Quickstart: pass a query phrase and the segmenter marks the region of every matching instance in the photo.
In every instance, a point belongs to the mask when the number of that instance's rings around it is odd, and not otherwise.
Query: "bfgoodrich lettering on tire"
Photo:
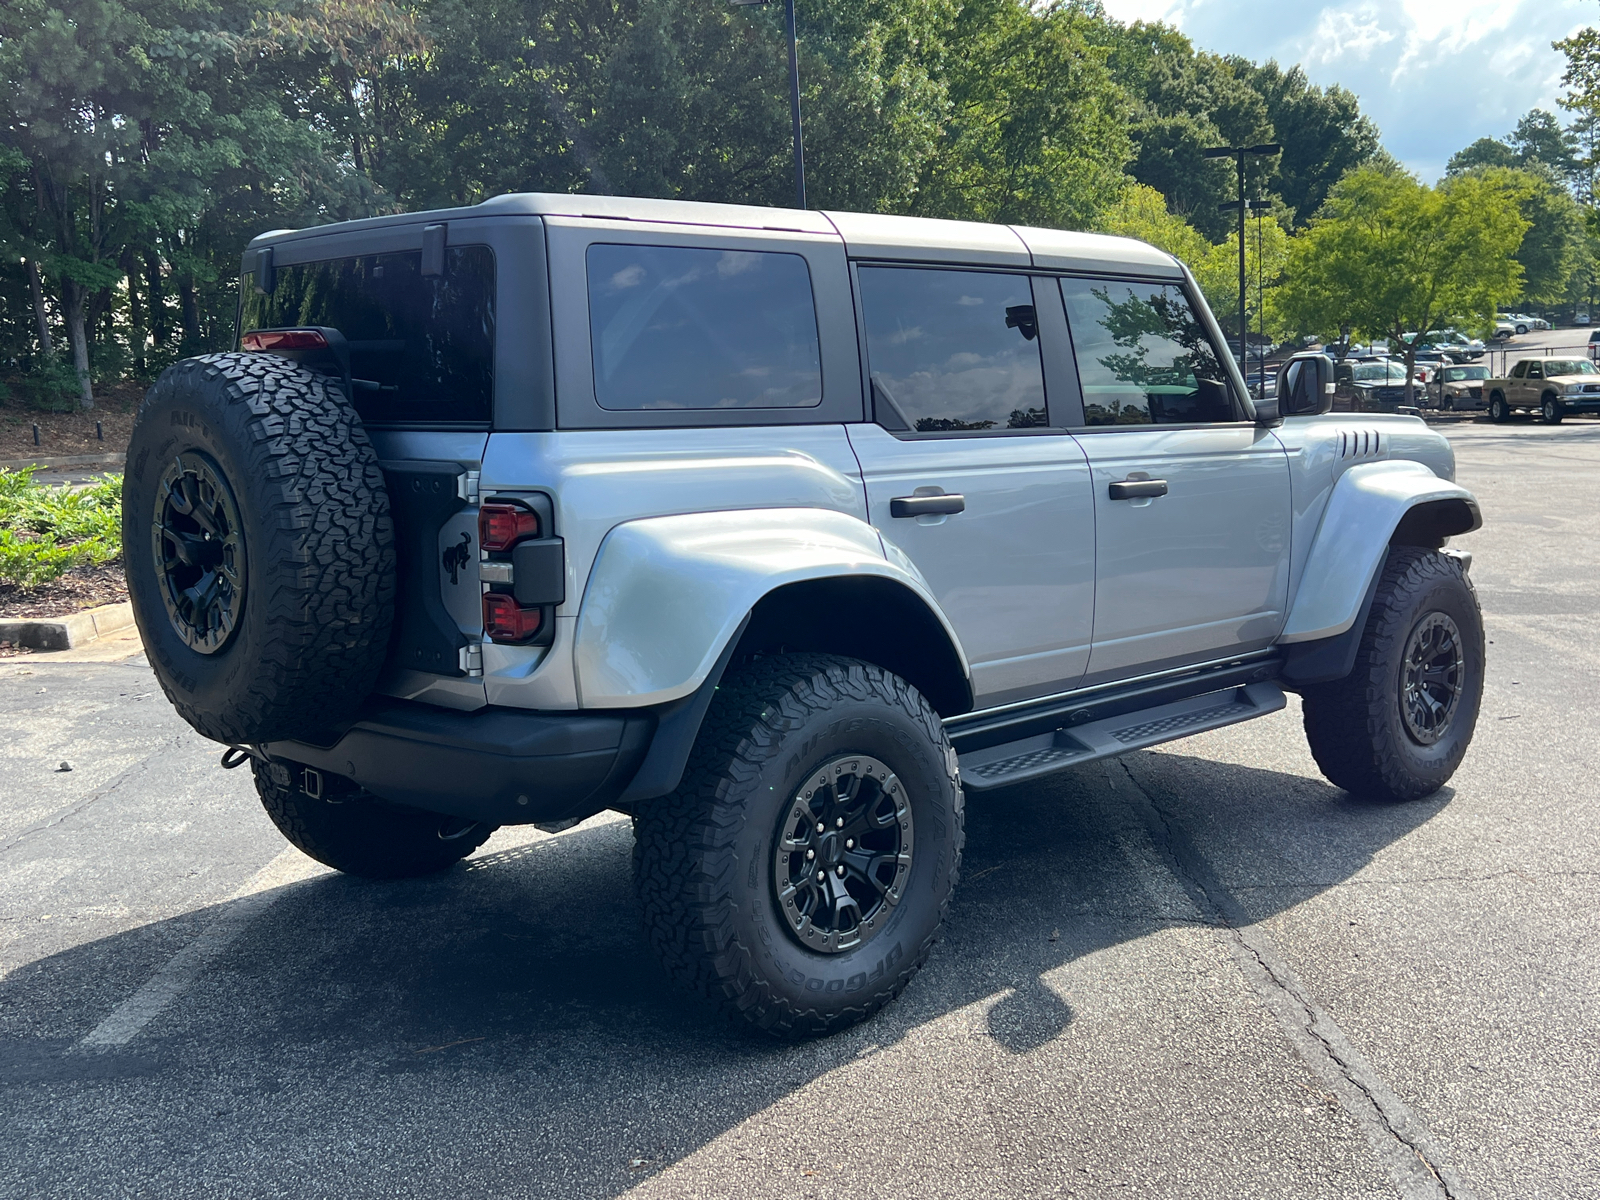
[[[1311,751],[1328,780],[1354,793],[1399,800],[1416,799],[1442,788],[1460,764],[1472,736],[1480,705],[1484,674],[1484,634],[1476,595],[1459,560],[1436,551],[1411,547],[1391,548],[1358,649],[1355,668],[1347,678],[1309,688],[1303,693],[1304,722]]]
[[[954,753],[938,717],[915,688],[877,666],[826,654],[777,655],[731,671],[717,691],[678,792],[643,806],[635,820],[635,878],[649,940],[668,973],[727,1012],[778,1036],[830,1033],[870,1016],[900,992],[925,960],[937,936],[957,877],[964,838],[963,802]]]
[[[201,734],[222,742],[246,743],[311,736],[349,716],[374,685],[387,649],[395,591],[394,536],[388,501],[375,453],[354,410],[335,383],[270,354],[224,353],[179,362],[162,375],[142,405],[129,448],[123,505],[125,562],[135,617],[155,674],[180,714]]]

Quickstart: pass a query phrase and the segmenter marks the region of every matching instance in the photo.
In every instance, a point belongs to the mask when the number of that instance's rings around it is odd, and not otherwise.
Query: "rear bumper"
[[[374,696],[355,724],[330,746],[296,741],[271,742],[261,748],[270,757],[352,779],[373,793],[395,802],[494,824],[514,824],[588,816],[609,806],[624,791],[644,760],[654,737],[658,717],[654,712],[536,713],[500,708],[463,712]]]

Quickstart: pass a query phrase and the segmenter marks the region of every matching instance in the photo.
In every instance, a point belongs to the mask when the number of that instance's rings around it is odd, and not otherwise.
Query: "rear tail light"
[[[538,537],[541,532],[537,513],[513,505],[497,504],[485,504],[479,510],[479,538],[481,550],[492,552],[508,551],[519,540]]]
[[[244,335],[241,340],[242,349],[255,352],[281,350],[307,350],[328,349],[328,343],[324,333],[315,329],[287,329],[277,330],[254,331]]]
[[[485,634],[492,640],[498,642],[522,642],[532,637],[539,631],[541,623],[541,610],[537,608],[521,608],[513,596],[505,593],[490,592],[483,595],[483,621]]]

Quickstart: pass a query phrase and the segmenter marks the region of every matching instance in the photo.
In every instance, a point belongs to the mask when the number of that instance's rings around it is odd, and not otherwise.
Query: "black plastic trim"
[[[1348,630],[1332,637],[1313,641],[1287,644],[1281,647],[1284,657],[1281,682],[1286,689],[1294,690],[1311,685],[1345,678],[1353,671],[1360,643],[1383,571],[1381,563],[1373,576],[1354,622]]]
[[[1271,680],[1278,677],[1281,661],[1276,654],[1254,655],[1145,682],[1122,685],[1102,685],[1039,700],[1036,704],[1009,707],[991,716],[975,712],[945,723],[947,731],[958,753],[965,753],[1091,722],[1138,711],[1228,688]]]
[[[261,748],[269,757],[300,763],[344,777],[394,802],[495,824],[525,823],[588,816],[609,806],[624,789],[649,750],[658,719],[655,710],[540,713],[492,707],[468,713],[413,702],[372,697],[356,722],[328,747],[295,741],[265,743]]]

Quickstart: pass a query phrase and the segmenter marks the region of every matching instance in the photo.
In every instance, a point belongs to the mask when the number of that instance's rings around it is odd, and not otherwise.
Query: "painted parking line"
[[[294,884],[332,872],[290,846],[255,874],[220,906],[220,911],[195,940],[168,960],[146,983],[78,1042],[80,1048],[104,1050],[125,1046],[170,1005],[233,942],[249,923],[266,911]]]

